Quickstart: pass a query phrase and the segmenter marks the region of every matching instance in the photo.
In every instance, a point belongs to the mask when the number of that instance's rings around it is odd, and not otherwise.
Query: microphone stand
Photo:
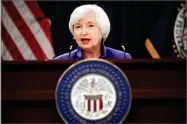
[[[120,46],[122,47],[124,54],[125,59],[126,57],[125,47],[123,43],[120,43]]]
[[[71,52],[73,47],[73,42],[70,42],[69,51],[69,60],[71,56]]]

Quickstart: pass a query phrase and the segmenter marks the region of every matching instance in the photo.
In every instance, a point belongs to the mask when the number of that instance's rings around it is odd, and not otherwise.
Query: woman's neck
[[[87,50],[89,51],[84,50],[84,53],[85,59],[94,58],[99,58],[101,54],[101,50],[99,46],[99,49],[95,48],[97,49]]]

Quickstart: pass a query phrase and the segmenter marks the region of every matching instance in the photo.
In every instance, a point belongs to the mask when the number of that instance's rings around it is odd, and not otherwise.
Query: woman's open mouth
[[[86,38],[82,38],[81,40],[83,44],[88,44],[91,40],[92,39]]]

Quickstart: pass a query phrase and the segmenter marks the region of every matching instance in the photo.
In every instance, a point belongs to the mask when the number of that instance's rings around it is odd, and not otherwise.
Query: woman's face
[[[75,39],[79,47],[84,50],[89,50],[96,49],[100,48],[102,38],[102,34],[100,29],[97,25],[95,17],[96,16],[92,13],[91,13],[87,15],[76,23],[73,27],[73,31]]]

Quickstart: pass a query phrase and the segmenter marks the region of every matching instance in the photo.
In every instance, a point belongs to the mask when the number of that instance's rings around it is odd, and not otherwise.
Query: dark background
[[[169,21],[165,22],[169,25],[159,26],[160,30],[166,30],[166,34],[164,35],[163,40],[160,46],[163,49],[160,54],[162,58],[171,58],[175,57],[172,46],[173,34],[173,29],[175,20],[178,12],[176,8],[180,8],[180,3],[182,2],[176,1],[134,1],[97,1],[93,2],[79,1],[37,1],[40,7],[44,13],[52,22],[51,29],[54,47],[56,55],[57,56],[61,54],[65,53],[69,51],[69,43],[74,39],[70,32],[68,26],[70,16],[72,12],[77,6],[85,4],[96,4],[102,7],[107,13],[111,23],[111,30],[109,36],[106,41],[105,45],[116,49],[121,50],[120,43],[123,42],[125,46],[127,52],[131,54],[133,58],[151,58],[151,57],[145,47],[145,40],[152,35],[154,29],[156,28],[158,20],[162,14],[166,5],[173,7],[168,13]],[[158,30],[157,41],[159,42],[160,35]]]

